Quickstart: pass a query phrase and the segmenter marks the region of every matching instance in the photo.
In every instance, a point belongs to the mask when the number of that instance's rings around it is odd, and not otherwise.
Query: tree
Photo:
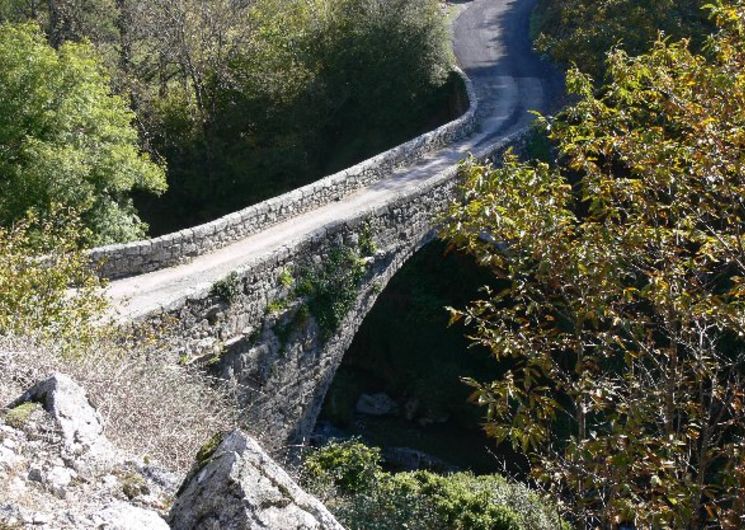
[[[312,181],[416,135],[430,113],[434,94],[440,96],[451,64],[447,43],[447,33],[438,2],[431,0],[401,1],[358,0],[328,1],[257,0],[248,3],[188,1],[182,2],[143,2],[158,23],[145,22],[163,41],[156,48],[164,52],[171,76],[152,106],[149,122],[154,145],[169,161],[171,190],[162,200],[146,206],[147,211],[168,211],[160,226],[172,229],[207,220]]]
[[[487,407],[487,433],[506,440],[532,456],[534,477],[562,497],[580,522],[610,528],[632,520],[639,528],[742,528],[745,521],[745,249],[745,21],[745,2],[720,3],[713,9],[721,31],[709,44],[707,57],[690,52],[686,42],[657,41],[650,53],[634,59],[617,50],[608,59],[609,84],[596,94],[589,78],[572,70],[567,84],[580,100],[552,122],[544,119],[560,155],[560,167],[520,162],[509,153],[500,169],[471,162],[465,166],[465,203],[454,205],[445,235],[509,282],[507,287],[452,313],[473,326],[473,341],[488,347],[505,368],[505,377],[493,382],[470,381],[476,401]]]
[[[50,43],[53,47],[57,48],[67,41],[79,41],[84,38],[88,38],[98,43],[112,44],[116,38],[116,30],[115,26],[116,10],[113,0],[0,0],[0,22],[17,22],[35,21],[43,27]]]
[[[537,9],[535,29],[537,33],[536,46],[540,52],[549,54],[553,59],[566,64],[574,65],[601,82],[605,71],[605,55],[612,47],[619,46],[633,56],[648,51],[661,31],[675,39],[693,37],[695,42],[701,43],[708,32],[712,29],[702,8],[709,0],[541,0]]]
[[[130,240],[145,235],[146,226],[139,218],[128,195],[131,190],[137,189],[160,193],[166,188],[164,170],[138,149],[138,134],[131,124],[134,116],[120,97],[110,95],[109,82],[89,44],[65,43],[57,52],[48,45],[40,31],[30,24],[22,25],[2,24],[0,32],[0,224],[7,226],[24,217],[31,208],[42,214],[49,211],[53,202],[78,210],[85,225],[92,230],[88,243],[99,244]]]

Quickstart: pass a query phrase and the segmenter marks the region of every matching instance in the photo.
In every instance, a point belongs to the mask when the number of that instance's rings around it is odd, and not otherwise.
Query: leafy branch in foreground
[[[609,56],[609,83],[596,95],[589,78],[572,71],[567,84],[580,100],[551,124],[551,138],[559,147],[561,167],[522,163],[509,153],[500,169],[471,162],[465,165],[464,203],[454,205],[445,234],[454,246],[467,250],[509,283],[503,292],[491,292],[464,310],[453,310],[453,317],[473,326],[473,341],[486,346],[507,369],[503,379],[487,383],[472,381],[475,400],[487,408],[487,433],[509,441],[533,458],[533,477],[560,495],[582,525],[608,527],[631,521],[639,528],[743,528],[745,519],[745,249],[745,2],[720,3],[713,9],[721,31],[709,44],[707,57],[690,52],[686,43],[657,42],[650,53],[634,59],[619,51]]]
[[[100,291],[102,284],[90,267],[88,259],[80,244],[85,238],[86,231],[78,217],[68,211],[55,207],[52,214],[42,219],[36,213],[29,213],[26,217],[9,228],[0,227],[0,336],[26,336],[55,341],[59,346],[82,347],[91,342],[97,332],[95,323],[102,315],[107,304]]]

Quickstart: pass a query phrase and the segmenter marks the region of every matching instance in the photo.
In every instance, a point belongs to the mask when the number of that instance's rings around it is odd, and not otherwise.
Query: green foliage
[[[78,349],[90,343],[98,333],[96,322],[104,312],[107,303],[101,294],[102,283],[90,269],[85,253],[80,250],[79,239],[86,234],[78,217],[54,206],[49,218],[40,219],[36,214],[30,214],[10,228],[0,228],[0,335],[28,336],[52,340],[64,348]],[[77,287],[76,296],[70,296],[69,286]]]
[[[287,269],[283,269],[279,277],[279,284],[287,288],[291,287],[294,283],[294,278],[291,272]]]
[[[219,432],[213,434],[200,448],[196,456],[196,466],[200,469],[205,466],[212,457],[219,446],[225,437],[225,433]]]
[[[214,283],[209,294],[218,298],[225,303],[232,303],[239,296],[241,287],[240,282],[240,278],[236,272],[231,272],[224,278]]]
[[[282,313],[288,306],[288,301],[285,299],[279,299],[271,301],[267,304],[267,308],[266,310],[268,314],[275,315]]]
[[[338,329],[339,324],[351,308],[357,296],[360,283],[365,273],[365,264],[358,256],[355,250],[344,246],[339,246],[332,249],[321,264],[304,273],[298,283],[296,290],[297,295],[304,298],[311,315],[315,318],[324,337],[327,338]]]
[[[49,0],[42,2],[35,0],[0,0],[0,22],[24,22],[33,20],[43,27],[51,45],[58,47],[67,40],[79,41],[87,37],[96,42],[110,44],[117,39],[116,22],[116,0]]]
[[[359,161],[450,118],[445,104],[455,85],[447,76],[452,61],[447,48],[447,32],[436,0],[397,0],[383,3],[376,0],[314,0],[307,2],[263,0],[252,3],[233,3],[233,22],[213,36],[218,43],[227,34],[221,53],[218,45],[206,49],[198,37],[209,31],[188,25],[184,30],[190,37],[186,43],[167,44],[185,49],[183,53],[201,61],[200,84],[194,83],[187,64],[174,64],[175,76],[164,86],[165,96],[153,94],[142,98],[154,101],[153,110],[145,115],[155,148],[168,159],[170,191],[161,199],[143,199],[140,203],[160,232],[207,220],[294,188]],[[197,14],[191,20],[196,25],[201,20]]]
[[[567,65],[575,65],[582,71],[601,81],[604,77],[606,55],[613,47],[620,47],[632,56],[648,51],[657,39],[659,31],[674,39],[691,37],[700,44],[711,28],[702,7],[710,2],[706,0],[541,0],[534,16],[533,32],[538,50]]]
[[[520,486],[510,484],[503,478],[497,475],[476,476],[467,472],[441,475],[423,471],[391,474],[380,469],[380,451],[352,440],[328,445],[309,454],[304,461],[306,487],[321,497],[344,525],[351,530],[391,530],[405,528],[412,530],[536,530],[561,528],[563,523],[537,495]]]
[[[132,119],[121,100],[108,98],[109,83],[135,108],[143,146],[167,160],[169,191],[162,196],[135,192],[134,201],[156,235],[209,220],[295,188],[379,152],[447,120],[458,110],[455,93],[460,88],[458,76],[448,77],[451,61],[447,29],[438,0],[311,0],[300,2],[290,0],[143,2],[131,0],[0,0],[0,22],[29,22],[44,29],[48,42],[59,51],[45,50],[48,60],[58,54],[60,62],[85,63],[59,83],[49,81],[57,75],[39,60],[29,65],[38,65],[38,84],[47,87],[49,93],[70,94],[70,102],[80,95],[78,84],[97,97],[79,99],[86,114],[100,113],[96,118],[61,131],[58,123],[45,131],[59,131],[59,145],[70,145],[67,152],[52,153],[67,162],[66,166],[56,159],[40,169],[64,167],[75,181],[60,183],[49,194],[65,193],[86,204],[83,209],[97,228],[93,244],[141,237],[144,227],[129,201],[129,190],[164,191],[163,171],[137,152]],[[90,160],[79,158],[64,134],[94,145],[127,145],[130,151],[99,149],[95,164],[110,166],[99,171]],[[59,102],[40,93],[29,109],[46,102]],[[41,46],[42,35],[35,29],[35,46]],[[18,58],[30,52],[17,45]],[[112,80],[100,73],[104,64]],[[39,182],[41,190],[55,182]],[[18,174],[29,175],[28,168],[20,168]]]
[[[359,251],[361,255],[366,257],[373,256],[377,252],[378,248],[373,235],[371,226],[369,224],[365,224],[360,231],[359,238]]]
[[[120,97],[110,95],[109,78],[104,73],[92,47],[87,44],[65,44],[57,51],[47,45],[41,32],[31,24],[21,25],[1,24],[0,29],[0,172],[0,224],[7,226],[23,218],[31,207],[47,215],[55,202],[78,211],[84,224],[88,229],[86,243],[99,244],[130,240],[144,235],[146,226],[137,216],[128,193],[134,189],[162,192],[166,187],[163,169],[138,150],[137,131],[131,126],[134,116]]]
[[[547,163],[551,163],[553,156],[553,148],[546,130],[539,127],[535,127],[530,131],[525,148],[525,155],[528,160],[534,160]]]
[[[745,244],[745,170],[741,159],[745,142],[745,2],[720,3],[714,10],[721,31],[709,44],[709,57],[694,54],[684,43],[656,42],[650,53],[633,59],[618,50],[609,56],[608,84],[597,95],[589,78],[572,70],[567,83],[579,100],[551,123],[551,137],[560,152],[562,165],[554,169],[543,163],[522,163],[509,153],[500,169],[468,162],[464,167],[464,203],[453,207],[446,235],[509,283],[504,290],[488,290],[484,297],[452,315],[473,326],[473,341],[490,349],[496,360],[512,365],[502,378],[487,383],[471,380],[476,401],[487,408],[487,433],[533,456],[535,477],[567,500],[577,518],[605,528],[624,521],[652,528],[740,528],[745,512],[741,496],[745,482],[742,454],[745,450],[745,342]]]
[[[304,471],[311,480],[329,481],[344,493],[357,493],[371,489],[376,479],[376,474],[380,473],[380,450],[355,441],[348,441],[328,445],[321,450],[312,452],[304,461]]]
[[[31,415],[36,411],[41,409],[41,405],[34,402],[28,402],[17,406],[7,411],[4,416],[4,419],[7,424],[12,427],[18,429],[22,428],[26,423]]]

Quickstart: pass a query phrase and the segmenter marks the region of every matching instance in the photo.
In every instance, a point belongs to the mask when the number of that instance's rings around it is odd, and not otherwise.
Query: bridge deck
[[[387,178],[360,190],[338,201],[297,216],[220,249],[195,258],[188,263],[112,282],[106,291],[119,318],[136,318],[207,287],[252,259],[274,253],[289,241],[312,233],[330,223],[351,217],[362,208],[386,204],[394,198],[414,191],[425,182],[462,160],[468,153],[495,142],[528,125],[532,118],[528,110],[547,111],[555,94],[560,90],[555,72],[539,61],[531,51],[528,35],[529,15],[536,0],[473,0],[462,4],[462,12],[453,26],[454,48],[461,67],[473,82],[479,103],[479,129],[474,135],[449,147],[430,153],[411,166],[399,169]]]

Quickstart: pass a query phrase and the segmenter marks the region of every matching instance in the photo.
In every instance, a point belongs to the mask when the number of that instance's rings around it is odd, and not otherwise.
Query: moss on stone
[[[212,435],[209,440],[202,445],[196,455],[196,468],[200,469],[206,465],[222,442],[225,436],[224,432],[219,432]]]
[[[41,407],[40,403],[28,402],[17,406],[11,409],[6,413],[4,418],[7,424],[17,429],[22,427],[27,423],[29,418],[35,411],[40,409]]]

